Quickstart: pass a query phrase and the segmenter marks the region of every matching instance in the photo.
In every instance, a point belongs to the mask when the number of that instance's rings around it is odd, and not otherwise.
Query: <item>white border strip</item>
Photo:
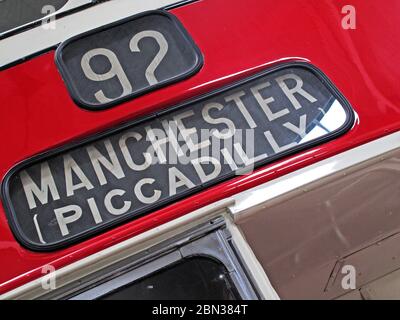
[[[125,0],[114,0],[98,4],[81,11],[56,20],[56,29],[45,29],[41,26],[36,27],[6,38],[0,41],[0,68],[16,61],[57,45],[62,42],[74,36],[96,28],[149,10],[153,10],[181,2],[176,0],[147,0],[143,1]]]
[[[61,13],[69,10],[74,9],[87,4],[93,3],[93,0],[69,0],[63,7],[59,9],[56,13]]]

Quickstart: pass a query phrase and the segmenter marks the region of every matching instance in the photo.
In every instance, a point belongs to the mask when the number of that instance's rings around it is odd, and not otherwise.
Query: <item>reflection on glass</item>
[[[127,285],[112,292],[100,298],[110,300],[200,300],[206,299],[211,300],[235,300],[240,298],[236,289],[232,284],[229,273],[224,265],[208,258],[198,257],[194,257],[162,270],[140,280]]]
[[[332,104],[329,100],[330,107],[329,105],[324,109],[320,108],[322,116],[321,120],[314,120],[312,123],[313,128],[308,128],[308,132],[306,136],[300,140],[300,144],[319,138],[325,135],[338,129],[343,126],[346,120],[346,113],[343,107],[338,100],[333,100]]]

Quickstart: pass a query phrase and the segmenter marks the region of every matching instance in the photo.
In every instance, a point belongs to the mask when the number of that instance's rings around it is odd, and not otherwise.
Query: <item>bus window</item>
[[[224,300],[233,300],[240,299],[238,292],[233,285],[229,274],[224,265],[209,258],[199,257],[193,257],[182,261],[174,265],[159,271],[149,276],[127,285],[112,292],[100,298],[107,300],[138,300],[136,299],[145,300],[197,300],[201,299]]]

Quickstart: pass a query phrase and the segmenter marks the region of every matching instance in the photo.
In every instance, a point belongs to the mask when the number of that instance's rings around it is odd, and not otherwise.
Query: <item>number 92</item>
[[[98,90],[94,95],[97,100],[101,103],[107,103],[127,95],[133,92],[132,84],[129,80],[116,55],[113,51],[105,48],[95,48],[85,53],[81,60],[81,66],[84,73],[87,78],[93,81],[104,81],[109,80],[115,77],[117,78],[122,88],[122,94],[116,98],[110,98],[106,96],[102,90]],[[155,40],[159,46],[159,50],[145,71],[145,77],[150,86],[157,84],[159,82],[155,75],[155,71],[164,58],[168,51],[168,43],[164,36],[160,32],[152,30],[147,30],[138,33],[132,37],[129,47],[132,52],[140,52],[138,44],[144,38],[151,38]],[[91,59],[96,56],[103,56],[107,58],[111,66],[111,67],[107,72],[100,74],[95,72],[92,68],[90,64]]]

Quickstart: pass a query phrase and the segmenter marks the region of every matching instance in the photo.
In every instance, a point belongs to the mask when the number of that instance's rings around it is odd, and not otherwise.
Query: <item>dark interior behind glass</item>
[[[210,258],[198,257],[194,257],[185,259],[174,265],[163,269],[153,274],[114,291],[100,298],[107,300],[199,300],[232,300],[241,299],[232,282],[228,272],[224,265]]]

